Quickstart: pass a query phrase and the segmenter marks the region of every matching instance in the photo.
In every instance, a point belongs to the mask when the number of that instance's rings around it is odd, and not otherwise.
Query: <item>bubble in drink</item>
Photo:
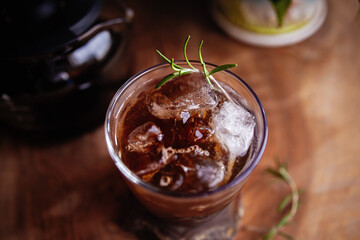
[[[192,73],[175,78],[157,90],[148,89],[139,94],[133,105],[127,111],[125,117],[119,125],[117,132],[117,140],[120,145],[122,158],[128,168],[148,183],[165,190],[182,193],[198,193],[212,190],[230,181],[238,175],[245,164],[253,145],[255,122],[254,116],[240,104],[240,96],[233,91],[229,100],[221,91],[210,88],[201,73]]]

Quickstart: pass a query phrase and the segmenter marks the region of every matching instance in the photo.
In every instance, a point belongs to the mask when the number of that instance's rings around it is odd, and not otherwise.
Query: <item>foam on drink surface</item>
[[[125,116],[117,130],[117,137],[121,147],[121,155],[124,162],[131,170],[145,181],[162,189],[182,193],[197,193],[212,190],[232,180],[242,169],[249,155],[254,136],[255,120],[254,116],[237,101],[230,101],[220,92],[210,88],[200,73],[192,73],[174,79],[161,87],[159,90],[149,89],[139,95],[136,101],[126,112]]]

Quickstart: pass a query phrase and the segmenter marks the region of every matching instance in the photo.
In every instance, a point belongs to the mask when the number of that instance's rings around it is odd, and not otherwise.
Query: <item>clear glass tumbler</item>
[[[250,174],[254,169],[260,160],[264,151],[267,140],[268,132],[266,115],[262,105],[255,93],[246,82],[230,71],[225,71],[219,72],[214,75],[217,81],[225,83],[232,88],[245,99],[245,106],[255,117],[256,121],[254,145],[248,160],[238,176],[228,183],[219,187],[214,190],[203,193],[191,194],[179,194],[172,192],[164,191],[145,182],[135,174],[123,163],[120,148],[116,136],[118,123],[124,116],[128,108],[140,93],[146,89],[153,88],[157,84],[159,80],[173,71],[169,64],[158,64],[138,73],[132,77],[117,91],[110,104],[106,115],[105,126],[105,134],[108,150],[111,156],[121,173],[129,188],[140,202],[152,213],[167,224],[174,223],[191,223],[192,226],[200,225],[210,221],[226,209],[234,200],[239,198],[239,194]],[[193,66],[201,70],[202,66],[199,62],[191,61]],[[175,63],[186,68],[187,65],[185,61],[179,61]],[[215,65],[208,63],[206,65],[209,71],[217,66]],[[239,215],[228,210],[230,215]],[[220,234],[217,229],[216,234]],[[229,232],[223,234],[229,235]],[[216,226],[220,226],[217,222]],[[171,232],[170,235],[175,236]],[[185,233],[180,236],[183,237]],[[194,237],[187,237],[190,239]]]

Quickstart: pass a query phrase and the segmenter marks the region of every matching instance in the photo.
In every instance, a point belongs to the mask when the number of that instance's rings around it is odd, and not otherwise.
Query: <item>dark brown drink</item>
[[[151,214],[142,214],[130,224],[136,227],[135,231],[148,230],[160,239],[232,239],[236,234],[243,214],[240,193],[249,176],[260,160],[266,146],[267,134],[267,125],[265,112],[254,91],[240,78],[226,69],[229,65],[217,66],[206,62],[207,72],[204,63],[193,61],[177,61],[175,66],[171,60],[170,65],[166,63],[153,66],[138,73],[131,78],[118,90],[109,106],[105,121],[105,137],[109,153],[133,194]],[[154,87],[165,83],[158,90]],[[217,89],[212,89],[211,84]]]
[[[164,190],[184,194],[205,192],[214,189],[231,181],[240,173],[251,153],[254,140],[255,117],[244,107],[244,100],[236,92],[226,85],[222,84],[227,94],[226,96],[223,90],[214,90],[207,84],[202,73],[194,72],[174,79],[164,85],[159,89],[149,88],[139,94],[117,124],[116,135],[117,141],[120,146],[120,153],[123,161],[129,169],[144,181]]]

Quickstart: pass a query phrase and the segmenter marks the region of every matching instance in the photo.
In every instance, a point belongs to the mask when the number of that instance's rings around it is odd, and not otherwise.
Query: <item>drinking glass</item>
[[[127,167],[122,160],[122,155],[116,134],[118,134],[117,128],[128,109],[140,93],[146,89],[153,88],[164,77],[172,72],[170,65],[165,63],[153,66],[144,70],[136,74],[132,77],[117,91],[108,108],[105,121],[105,137],[109,153],[131,191],[147,210],[157,217],[150,224],[157,228],[156,224],[167,225],[164,229],[172,229],[173,232],[164,234],[177,238],[187,236],[186,239],[195,239],[194,234],[203,234],[217,238],[223,236],[233,236],[236,232],[235,225],[241,217],[241,209],[239,203],[239,193],[251,173],[259,162],[265,149],[268,134],[267,121],[264,109],[260,101],[254,92],[246,82],[232,72],[226,70],[214,74],[215,79],[228,85],[237,93],[242,96],[243,100],[242,104],[255,116],[256,124],[254,136],[254,142],[247,161],[239,174],[231,181],[213,190],[207,192],[190,194],[182,194],[163,190],[144,181]],[[191,61],[192,65],[196,68],[202,70],[202,65],[198,61]],[[207,69],[210,71],[217,66],[206,62]],[[187,63],[183,61],[178,61],[175,63],[186,68]],[[172,226],[182,226],[181,231],[177,228]],[[206,225],[212,222],[212,228]],[[224,220],[216,221],[216,218],[220,218]],[[197,231],[200,227],[203,231]],[[232,229],[230,234],[228,229]],[[179,232],[177,236],[174,232]],[[199,228],[195,231],[192,229]]]

